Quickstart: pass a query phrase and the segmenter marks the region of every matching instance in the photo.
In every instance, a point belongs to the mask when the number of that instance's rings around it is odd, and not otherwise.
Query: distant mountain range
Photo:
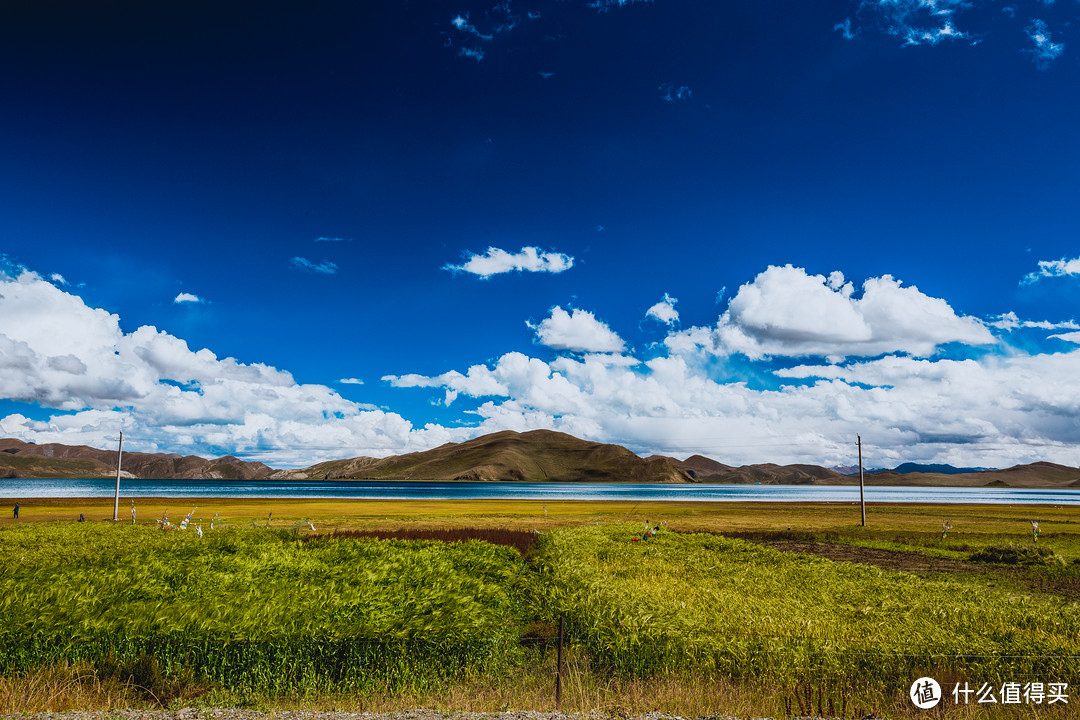
[[[243,461],[229,455],[214,459],[174,454],[124,452],[122,476],[161,479],[344,479],[465,481],[693,483],[853,485],[858,483],[858,468],[851,474],[813,465],[754,464],[734,467],[697,454],[684,460],[658,455],[643,458],[621,446],[591,442],[553,431],[539,430],[520,433],[506,430],[459,443],[449,443],[431,450],[383,458],[360,457],[323,462],[302,469],[275,470],[262,463]],[[866,485],[922,485],[927,486],[1080,488],[1080,469],[1041,462],[1000,470],[906,463],[893,470],[865,472]],[[116,474],[116,451],[56,444],[39,445],[12,439],[0,439],[0,478],[111,477]]]

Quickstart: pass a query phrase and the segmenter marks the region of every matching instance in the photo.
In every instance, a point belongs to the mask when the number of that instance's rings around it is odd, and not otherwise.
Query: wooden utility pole
[[[556,710],[561,709],[561,696],[562,692],[561,673],[563,662],[564,624],[564,620],[562,615],[559,616],[559,631],[557,652],[556,685],[556,692],[555,696]]]
[[[861,525],[866,526],[866,514],[864,490],[864,478],[862,454],[861,435],[857,435],[858,452],[859,460],[860,492],[861,518]]]
[[[118,521],[118,509],[121,471],[122,449],[122,444],[123,436],[121,430],[118,448],[117,469],[114,503],[114,513],[113,520]]]

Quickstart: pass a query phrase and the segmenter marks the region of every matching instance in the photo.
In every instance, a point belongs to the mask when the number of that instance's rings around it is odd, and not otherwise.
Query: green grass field
[[[148,521],[165,506],[139,500],[141,524],[101,522],[111,503],[23,502],[22,518],[0,521],[0,710],[194,704],[370,708],[422,705],[467,709],[551,709],[555,626],[560,615],[567,623],[564,708],[633,713],[656,709],[687,715],[730,714],[784,717],[812,711],[852,718],[874,712],[891,717],[918,716],[905,695],[912,680],[926,674],[951,682],[1045,681],[1080,685],[1080,537],[1072,510],[1058,508],[948,507],[954,529],[941,538],[941,506],[875,506],[861,528],[856,507],[739,504],[279,502],[214,500],[200,508],[205,534],[159,531]],[[536,540],[524,558],[512,547],[474,540],[459,543],[328,536],[329,531],[444,532],[455,528],[496,539],[495,529],[519,530]],[[970,559],[988,548],[1033,546],[1029,521],[1035,512],[1042,528],[1039,546],[1052,552],[1042,564],[999,566]],[[944,717],[1031,717],[1032,707],[952,707]],[[646,520],[667,525],[648,542],[634,541]],[[1039,708],[1041,718],[1069,717],[1061,705]],[[193,506],[169,501],[174,520]],[[318,532],[296,524],[310,518]],[[74,523],[80,512],[92,522]]]

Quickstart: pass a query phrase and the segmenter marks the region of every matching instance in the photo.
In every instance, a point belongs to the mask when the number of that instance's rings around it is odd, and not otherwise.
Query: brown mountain
[[[504,431],[426,451],[382,458],[361,457],[320,463],[304,469],[275,471],[261,463],[242,461],[229,455],[214,459],[172,454],[125,452],[123,458],[124,476],[163,479],[351,479],[461,481],[601,482],[612,481],[651,483],[801,484],[846,485],[858,484],[858,476],[845,476],[824,467],[800,464],[782,466],[769,463],[734,467],[696,454],[682,461],[661,455],[642,458],[622,446],[589,442],[563,433],[541,430],[522,433]],[[54,444],[37,445],[12,439],[0,439],[0,477],[112,477],[116,471],[116,451]],[[1043,462],[1003,469],[958,474],[885,471],[865,474],[866,485],[1080,488],[1080,469]]]
[[[117,454],[115,450],[103,450],[85,446],[70,446],[59,444],[32,444],[13,439],[0,439],[0,477],[115,477]],[[230,455],[212,459],[174,454],[123,452],[122,475],[126,477],[165,479],[259,479],[269,477],[274,471],[263,463],[242,461]]]
[[[622,446],[584,441],[567,434],[545,430],[537,430],[522,433],[507,431],[490,434],[461,443],[450,443],[431,450],[378,459],[366,457],[320,463],[304,469],[275,473],[274,477],[297,479],[354,479],[452,481],[600,482],[606,481],[679,483],[694,482],[693,478],[681,468],[678,461],[664,457],[642,458]]]
[[[675,461],[697,482],[723,484],[841,484],[844,479],[839,473],[819,466],[798,464],[781,466],[769,463],[732,467],[699,455],[694,455],[681,462]]]
[[[866,483],[874,485],[935,486],[1043,488],[1080,488],[1080,469],[1047,462],[1037,462],[1008,468],[956,474],[932,473],[898,473],[894,471],[883,471],[865,475]],[[856,475],[854,481],[859,482]]]

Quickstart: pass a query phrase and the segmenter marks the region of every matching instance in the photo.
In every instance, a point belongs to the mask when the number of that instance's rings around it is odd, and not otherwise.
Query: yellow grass
[[[479,527],[537,530],[573,525],[629,521],[667,522],[672,529],[684,531],[719,531],[778,530],[862,532],[858,503],[647,502],[613,501],[455,500],[195,499],[135,498],[139,523],[153,524],[167,509],[170,520],[177,522],[198,505],[193,520],[202,519],[205,528],[216,513],[231,524],[256,522],[264,525],[270,516],[271,527],[288,527],[302,518],[311,519],[319,530]],[[1062,531],[1080,533],[1075,508],[1056,506],[870,504],[865,532],[940,532],[942,517],[949,517],[954,524],[950,539],[966,533],[1030,535],[1029,519],[1039,520],[1043,536]],[[83,513],[87,521],[112,520],[112,499],[22,499],[20,520],[10,517],[15,500],[0,500],[0,528],[16,522],[73,522]],[[121,498],[119,518],[130,523],[130,498]]]

